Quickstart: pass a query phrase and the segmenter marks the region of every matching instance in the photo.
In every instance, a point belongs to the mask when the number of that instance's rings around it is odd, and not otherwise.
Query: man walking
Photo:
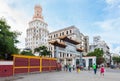
[[[95,73],[96,75],[97,69],[97,68],[96,64],[93,64],[94,75]]]

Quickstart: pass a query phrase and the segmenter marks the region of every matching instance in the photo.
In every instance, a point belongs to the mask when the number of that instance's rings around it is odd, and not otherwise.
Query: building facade
[[[56,53],[57,55],[58,53],[57,58],[60,58],[59,61],[60,62],[63,64],[70,63],[68,62],[69,60],[73,62],[71,62],[72,65],[76,65],[76,62],[82,63],[82,56],[85,51],[85,47],[87,46],[90,47],[87,45],[88,43],[88,39],[87,36],[85,40],[85,37],[82,33],[80,33],[79,29],[74,26],[69,26],[71,27],[67,27],[63,29],[62,29],[49,33],[49,37],[48,41],[51,42],[52,41],[56,41],[63,44],[64,42],[65,46],[63,49],[62,47],[63,51],[59,49],[61,49],[60,46],[57,46],[57,49],[54,49],[56,45],[55,44],[51,44],[50,42],[49,46],[49,49],[52,53],[52,57],[56,57]],[[78,44],[74,44],[68,41],[61,40],[60,37],[63,37],[61,36],[66,37],[69,39],[69,40],[79,42]],[[85,41],[87,42],[86,46],[85,44]],[[57,50],[57,54],[56,52]],[[59,50],[59,54],[58,52]],[[73,59],[71,60],[69,59]],[[88,51],[88,48],[87,49]]]
[[[26,33],[25,44],[26,48],[30,48],[33,52],[34,50],[34,49],[40,46],[44,46],[43,45],[48,47],[48,37],[49,31],[47,30],[47,26],[48,26],[46,22],[44,20],[42,14],[42,9],[40,5],[36,5],[34,9],[34,15],[32,21],[29,22],[29,27],[26,31]]]
[[[75,40],[71,39],[66,36],[61,36],[59,37],[57,38],[59,39],[50,41],[49,42],[54,48],[54,52],[51,54],[54,54],[54,57],[58,59],[58,63],[59,62],[63,65],[69,64],[74,65],[75,65],[79,64],[81,61],[80,60],[82,57],[82,52],[81,54],[82,50],[79,48],[77,48],[77,45],[80,43]],[[76,62],[78,61],[78,63]]]
[[[49,32],[47,28],[48,25],[47,24],[44,20],[43,16],[42,15],[42,9],[40,5],[36,5],[34,9],[34,13],[33,18],[29,23],[29,27],[26,31],[25,45],[27,49],[28,48],[32,50],[33,53],[34,51],[34,49],[40,46],[44,46],[48,47],[49,51],[53,52],[52,53],[51,57],[55,57],[59,59],[57,60],[63,64],[70,63],[73,65],[75,65],[77,61],[77,63],[82,63],[82,55],[86,53],[87,51],[88,53],[89,47],[89,38],[88,36],[84,36],[79,30],[79,29],[74,26],[67,27],[63,29],[58,30],[50,33]],[[61,38],[62,37],[64,38]]]
[[[83,55],[86,55],[89,51],[89,37],[84,35],[83,33],[80,33],[80,40],[78,40],[82,42],[79,44],[79,45],[82,50],[83,48]]]
[[[100,39],[102,38],[100,36],[96,36],[94,37],[93,38],[93,44],[90,45],[90,52],[94,51],[94,49],[98,48],[102,49],[104,54],[103,55],[104,58],[107,64],[111,63],[110,62],[110,55],[111,57],[110,53],[110,49],[106,42]]]
[[[96,64],[96,56],[88,56],[86,57],[82,57],[83,62],[83,66],[87,69],[90,69],[88,68],[92,67],[93,64]]]

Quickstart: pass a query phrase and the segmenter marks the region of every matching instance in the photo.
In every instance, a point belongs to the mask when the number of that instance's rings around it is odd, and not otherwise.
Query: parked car
[[[111,70],[112,69],[115,69],[117,67],[114,65],[110,65]]]

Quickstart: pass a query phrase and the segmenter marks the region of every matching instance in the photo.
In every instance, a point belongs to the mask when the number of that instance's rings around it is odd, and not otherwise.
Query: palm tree
[[[41,46],[39,47],[34,49],[34,52],[38,52],[39,54],[39,56],[45,56],[49,55],[50,56],[51,55],[51,51],[48,51],[48,48],[45,46]]]

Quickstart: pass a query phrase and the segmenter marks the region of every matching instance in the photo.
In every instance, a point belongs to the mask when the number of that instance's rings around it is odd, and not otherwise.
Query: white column
[[[56,45],[56,56],[58,59],[58,47]]]
[[[92,58],[92,64],[96,64],[95,60],[96,59]]]
[[[64,60],[64,65],[66,65],[66,57]]]
[[[95,63],[96,65],[96,58],[93,58],[93,65]]]
[[[89,63],[89,59],[88,58],[84,60],[86,60],[86,66],[88,69]]]

